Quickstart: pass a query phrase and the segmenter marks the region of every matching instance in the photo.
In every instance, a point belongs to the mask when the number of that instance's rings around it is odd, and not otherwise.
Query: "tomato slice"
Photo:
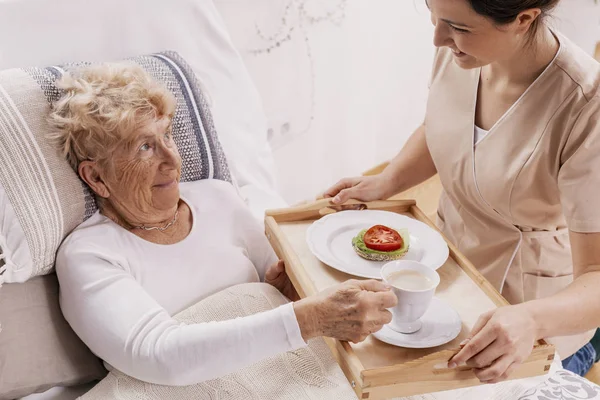
[[[375,225],[366,232],[363,239],[366,247],[372,250],[386,252],[394,251],[400,249],[404,245],[401,235],[396,231],[383,225]]]

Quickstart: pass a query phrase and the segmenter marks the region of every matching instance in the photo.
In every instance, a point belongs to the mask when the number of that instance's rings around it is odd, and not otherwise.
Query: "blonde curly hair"
[[[77,171],[80,163],[85,160],[95,161],[105,165],[113,152],[129,138],[133,132],[150,119],[173,118],[176,104],[173,94],[165,87],[152,79],[140,66],[128,63],[115,63],[80,68],[67,73],[56,83],[57,87],[63,90],[64,94],[54,105],[49,117],[49,122],[52,128],[48,137],[56,146],[73,168]]]

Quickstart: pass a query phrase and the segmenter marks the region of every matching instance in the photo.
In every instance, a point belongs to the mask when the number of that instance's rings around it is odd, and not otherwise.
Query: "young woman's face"
[[[496,62],[501,62],[511,58],[523,47],[526,32],[537,15],[537,11],[530,10],[521,14],[514,22],[499,26],[491,19],[478,14],[472,7],[468,0],[427,0],[431,15],[431,21],[435,27],[434,42],[435,47],[449,47],[452,51],[456,64],[465,69],[476,68]]]

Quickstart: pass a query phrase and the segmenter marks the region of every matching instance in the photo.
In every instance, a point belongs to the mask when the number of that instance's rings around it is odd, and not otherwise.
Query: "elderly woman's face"
[[[143,220],[142,216],[150,219],[158,213],[172,211],[177,206],[179,199],[179,182],[181,170],[181,159],[171,134],[171,120],[165,117],[159,120],[151,120],[134,132],[124,145],[113,156],[112,163],[109,167],[112,171],[105,171],[103,180],[109,192],[109,201],[117,208],[137,219]]]

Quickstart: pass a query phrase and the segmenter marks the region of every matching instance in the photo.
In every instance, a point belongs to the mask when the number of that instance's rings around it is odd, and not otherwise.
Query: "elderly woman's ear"
[[[94,161],[84,160],[79,165],[78,169],[79,175],[95,193],[99,196],[103,198],[108,198],[110,194],[108,189],[103,180],[101,176],[98,164]]]

